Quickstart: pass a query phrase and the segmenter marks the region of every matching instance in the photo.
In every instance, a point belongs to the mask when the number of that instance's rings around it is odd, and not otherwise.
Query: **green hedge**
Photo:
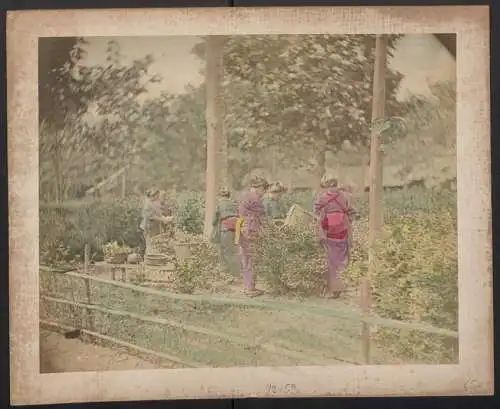
[[[140,243],[139,225],[141,220],[142,204],[141,198],[132,197],[124,199],[107,200],[61,208],[41,206],[39,214],[40,226],[40,259],[45,263],[51,264],[63,261],[69,261],[82,258],[85,244],[90,244],[91,254],[94,260],[102,260],[102,245],[113,240],[136,249]],[[169,203],[174,209],[177,227],[189,233],[198,234],[203,231],[204,213],[203,195],[198,193],[187,193],[179,196],[175,202]]]
[[[422,321],[439,327],[457,329],[457,265],[456,195],[451,192],[438,192],[422,189],[388,193],[384,196],[385,228],[377,272],[372,284],[376,313],[389,318],[407,321]],[[135,248],[139,243],[138,230],[142,204],[139,198],[108,202],[102,201],[70,209],[41,209],[40,214],[40,256],[43,263],[50,263],[82,257],[85,243],[89,243],[95,260],[101,257],[101,245],[112,240]],[[256,266],[258,273],[265,281],[268,288],[276,293],[303,296],[317,295],[324,289],[323,272],[326,267],[326,258],[317,241],[316,231],[312,228],[267,232],[261,243]],[[413,331],[397,331],[380,328],[374,336],[387,348],[404,357],[429,362],[455,362],[457,354],[457,342]],[[351,250],[351,262],[343,276],[349,286],[358,287],[360,278],[366,275],[368,266],[367,243],[367,195],[353,200],[362,217],[354,225],[354,241]],[[203,228],[204,210],[203,193],[187,193],[178,196],[174,205],[177,227],[191,233],[200,233]],[[214,258],[202,252],[199,257],[204,259],[203,263],[194,261],[184,266],[179,275],[180,290],[189,292],[209,280],[214,269],[204,261]],[[312,193],[307,192],[283,197],[286,204],[298,203],[307,208],[312,205]]]
[[[372,281],[372,288],[375,313],[384,317],[398,320],[423,322],[439,327],[457,330],[458,299],[457,222],[455,193],[438,192],[419,190],[393,193],[386,195],[385,226],[382,237],[376,273]],[[316,231],[312,229],[290,229],[279,231],[269,231],[262,240],[258,254],[258,274],[265,280],[267,287],[277,294],[293,294],[297,296],[319,295],[324,288],[323,273],[326,268],[326,256],[318,244]],[[391,352],[410,360],[438,363],[455,363],[458,355],[458,342],[440,336],[424,334],[418,331],[408,331],[379,328],[374,337]],[[355,222],[350,265],[342,276],[350,288],[359,288],[361,278],[366,276],[368,269],[367,233],[368,229],[367,206],[359,199],[356,203],[362,217]]]

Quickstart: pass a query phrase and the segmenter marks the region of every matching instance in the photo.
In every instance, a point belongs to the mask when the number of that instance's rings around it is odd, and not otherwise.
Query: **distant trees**
[[[121,64],[118,44],[111,42],[108,51],[107,64],[88,67],[80,63],[85,55],[85,41],[80,38],[60,38],[56,37],[39,39],[39,88],[40,158],[44,164],[41,174],[41,189],[58,201],[62,200],[67,190],[68,181],[75,183],[75,173],[84,175],[99,168],[109,172],[100,160],[106,157],[112,168],[123,165],[140,148],[141,142],[137,129],[141,116],[141,110],[136,98],[145,92],[148,83],[158,81],[158,77],[148,76],[148,70],[153,60],[150,55],[127,66]],[[91,123],[82,119],[92,108],[101,118]],[[100,161],[98,166],[93,165]]]
[[[214,186],[227,183],[237,189],[241,188],[244,177],[257,168],[314,164],[318,178],[325,170],[325,152],[335,153],[345,144],[358,151],[369,144],[373,69],[374,35],[309,35],[250,36],[212,37],[196,46],[192,52],[204,59],[212,49],[212,70],[206,70],[206,85],[187,88],[180,96],[166,92],[144,100],[149,85],[161,79],[150,74],[151,56],[125,63],[118,44],[110,41],[105,62],[91,66],[84,64],[86,41],[78,38],[48,38],[40,40],[39,90],[40,94],[40,191],[50,200],[61,200],[97,183],[126,164],[135,164],[129,181],[135,185],[158,184],[165,188],[174,185],[181,189],[200,190],[206,185],[207,146],[217,157],[212,162]],[[420,142],[431,135],[439,135],[443,143],[453,143],[455,120],[455,84],[442,83],[432,86],[433,98],[414,97],[404,103],[397,102],[395,97],[401,78],[400,74],[389,71],[387,82],[387,115],[405,117],[408,134],[418,135]],[[393,50],[397,36],[389,38],[389,51]]]

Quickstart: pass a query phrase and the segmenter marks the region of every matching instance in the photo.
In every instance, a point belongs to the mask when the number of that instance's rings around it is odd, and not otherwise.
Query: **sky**
[[[188,84],[196,86],[202,82],[203,78],[200,72],[204,63],[191,52],[192,47],[198,42],[203,41],[198,36],[136,37],[88,37],[87,56],[82,63],[86,65],[105,63],[107,45],[110,40],[115,40],[119,44],[124,63],[141,58],[148,54],[152,55],[155,60],[150,69],[150,74],[159,74],[163,79],[160,83],[152,84],[146,97],[153,97],[159,95],[163,90],[173,93],[182,93]],[[403,99],[413,93],[424,95],[430,95],[428,85],[438,81],[455,80],[456,70],[455,62],[444,47],[430,33],[421,35],[406,35],[399,42],[393,58],[389,62],[390,67],[401,72],[404,76],[399,93],[398,98]]]

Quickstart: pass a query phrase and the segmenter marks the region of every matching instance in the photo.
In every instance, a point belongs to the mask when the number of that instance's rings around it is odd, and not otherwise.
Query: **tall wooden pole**
[[[207,147],[206,186],[204,232],[205,236],[209,236],[212,225],[212,220],[216,204],[217,191],[219,187],[227,183],[227,142],[224,133],[224,100],[222,83],[223,77],[223,54],[225,41],[225,37],[221,36],[208,36],[206,42],[206,67],[205,71],[206,105]]]
[[[121,176],[121,196],[123,199],[126,195],[126,190],[127,186],[126,179],[127,175],[125,170]]]
[[[370,296],[371,280],[375,273],[376,263],[376,249],[377,241],[383,222],[383,156],[381,148],[380,132],[376,130],[372,130],[370,147],[369,214],[368,252],[369,262],[368,274],[361,284],[364,312],[369,315],[370,309]],[[372,124],[375,120],[385,117],[386,91],[387,46],[387,37],[384,35],[377,35],[376,39],[375,54],[373,88],[372,113]],[[363,322],[362,327],[363,353],[366,363],[370,362],[369,339],[370,330],[367,323]]]
[[[383,154],[381,148],[381,134],[375,130],[371,133],[370,156],[370,179],[369,202],[369,242],[370,256],[372,260],[375,255],[373,251],[375,246],[375,242],[382,226],[383,222]],[[372,111],[372,123],[377,120],[385,117],[386,91],[386,76],[387,54],[387,37],[384,35],[377,35],[375,50]]]

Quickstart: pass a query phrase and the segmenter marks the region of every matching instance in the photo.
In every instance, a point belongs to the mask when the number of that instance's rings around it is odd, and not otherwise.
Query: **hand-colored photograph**
[[[62,404],[85,402],[279,397],[488,395],[493,392],[493,348],[489,34],[488,7],[397,7],[328,7],[14,11],[7,16],[7,51],[9,214],[9,300],[11,400],[14,404]]]
[[[39,38],[39,52],[40,350],[41,372],[51,372],[156,368],[416,363],[439,364],[458,363],[458,338],[456,154],[456,40],[455,34],[347,35],[237,35],[231,36]]]

